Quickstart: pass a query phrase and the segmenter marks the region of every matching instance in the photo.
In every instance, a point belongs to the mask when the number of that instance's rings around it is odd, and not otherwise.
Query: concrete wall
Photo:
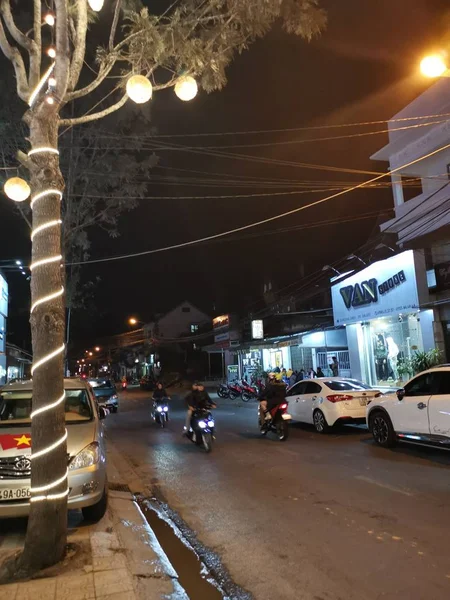
[[[159,319],[156,325],[157,329],[157,337],[170,338],[175,338],[192,335],[190,328],[190,324],[204,325],[211,322],[211,318],[191,304],[187,302],[185,302]]]

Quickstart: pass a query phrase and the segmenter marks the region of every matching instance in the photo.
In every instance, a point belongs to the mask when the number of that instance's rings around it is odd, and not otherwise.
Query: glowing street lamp
[[[97,352],[101,351],[100,350],[100,347],[97,346],[93,349]]]
[[[142,75],[132,75],[128,80],[126,86],[126,91],[130,99],[136,103],[141,104],[145,103],[151,99],[153,91],[152,85],[148,78]]]
[[[129,324],[134,326],[138,324],[138,320],[136,318],[132,317],[130,317],[128,321]]]
[[[177,82],[174,89],[175,93],[180,100],[185,101],[189,101],[193,99],[197,94],[198,90],[198,86],[196,81],[193,77],[189,76],[182,76]]]
[[[449,70],[442,54],[435,54],[424,57],[420,64],[420,70],[423,75],[429,78],[435,78],[445,76]]]
[[[12,200],[18,202],[22,202],[26,200],[30,195],[31,191],[30,187],[27,182],[23,179],[19,177],[14,177],[7,180],[4,185],[4,191],[7,197]]]

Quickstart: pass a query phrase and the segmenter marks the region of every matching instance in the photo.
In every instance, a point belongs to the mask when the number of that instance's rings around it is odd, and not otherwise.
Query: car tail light
[[[353,396],[342,394],[336,394],[332,395],[327,395],[327,400],[333,403],[341,402],[343,401],[354,400]]]
[[[287,409],[288,405],[287,403],[284,403],[280,405],[280,409]]]

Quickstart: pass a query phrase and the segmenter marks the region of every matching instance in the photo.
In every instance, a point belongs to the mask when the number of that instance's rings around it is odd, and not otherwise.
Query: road
[[[259,437],[256,425],[256,403],[245,405],[240,401],[224,401],[216,413],[217,441],[211,454],[207,455],[181,436],[185,406],[180,398],[173,397],[170,426],[163,430],[151,422],[149,393],[130,390],[122,395],[120,412],[107,418],[107,435],[145,481],[158,487],[170,505],[195,532],[201,542],[219,554],[234,581],[260,600],[279,598],[283,600],[443,600],[450,597],[450,545],[447,540],[450,529],[450,453],[404,445],[390,451],[375,447],[367,431],[358,427],[347,427],[327,436],[320,436],[307,426],[293,424],[288,442]]]

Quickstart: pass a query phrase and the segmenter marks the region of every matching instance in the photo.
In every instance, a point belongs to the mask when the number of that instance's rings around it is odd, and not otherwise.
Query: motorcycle
[[[217,395],[221,398],[229,398],[230,394],[230,392],[228,386],[222,383],[222,384],[219,385],[217,389]]]
[[[250,385],[246,382],[243,380],[241,385],[243,390],[242,395],[242,401],[247,402],[251,399],[256,399],[258,396],[258,392],[256,388]]]
[[[192,442],[199,446],[203,446],[207,453],[211,452],[214,435],[215,422],[211,412],[207,409],[198,409],[193,412],[191,420],[191,425],[189,431],[185,434]]]
[[[229,395],[230,399],[235,399],[240,396],[241,396],[243,392],[243,388],[241,387],[237,381],[235,381],[227,385],[229,391]]]
[[[166,398],[159,399],[153,400],[153,409],[152,416],[153,420],[163,428],[164,428],[166,424],[169,420],[169,412],[168,399]]]
[[[125,381],[124,380],[121,384],[121,386],[122,390],[126,390],[127,388],[127,382]]]
[[[258,424],[260,428],[261,435],[265,436],[268,432],[272,431],[276,433],[280,441],[287,441],[289,431],[288,424],[292,418],[291,415],[287,413],[288,405],[288,401],[284,401],[280,404],[276,405],[267,412],[265,421],[261,426],[260,415],[261,408],[259,405],[258,414]]]

